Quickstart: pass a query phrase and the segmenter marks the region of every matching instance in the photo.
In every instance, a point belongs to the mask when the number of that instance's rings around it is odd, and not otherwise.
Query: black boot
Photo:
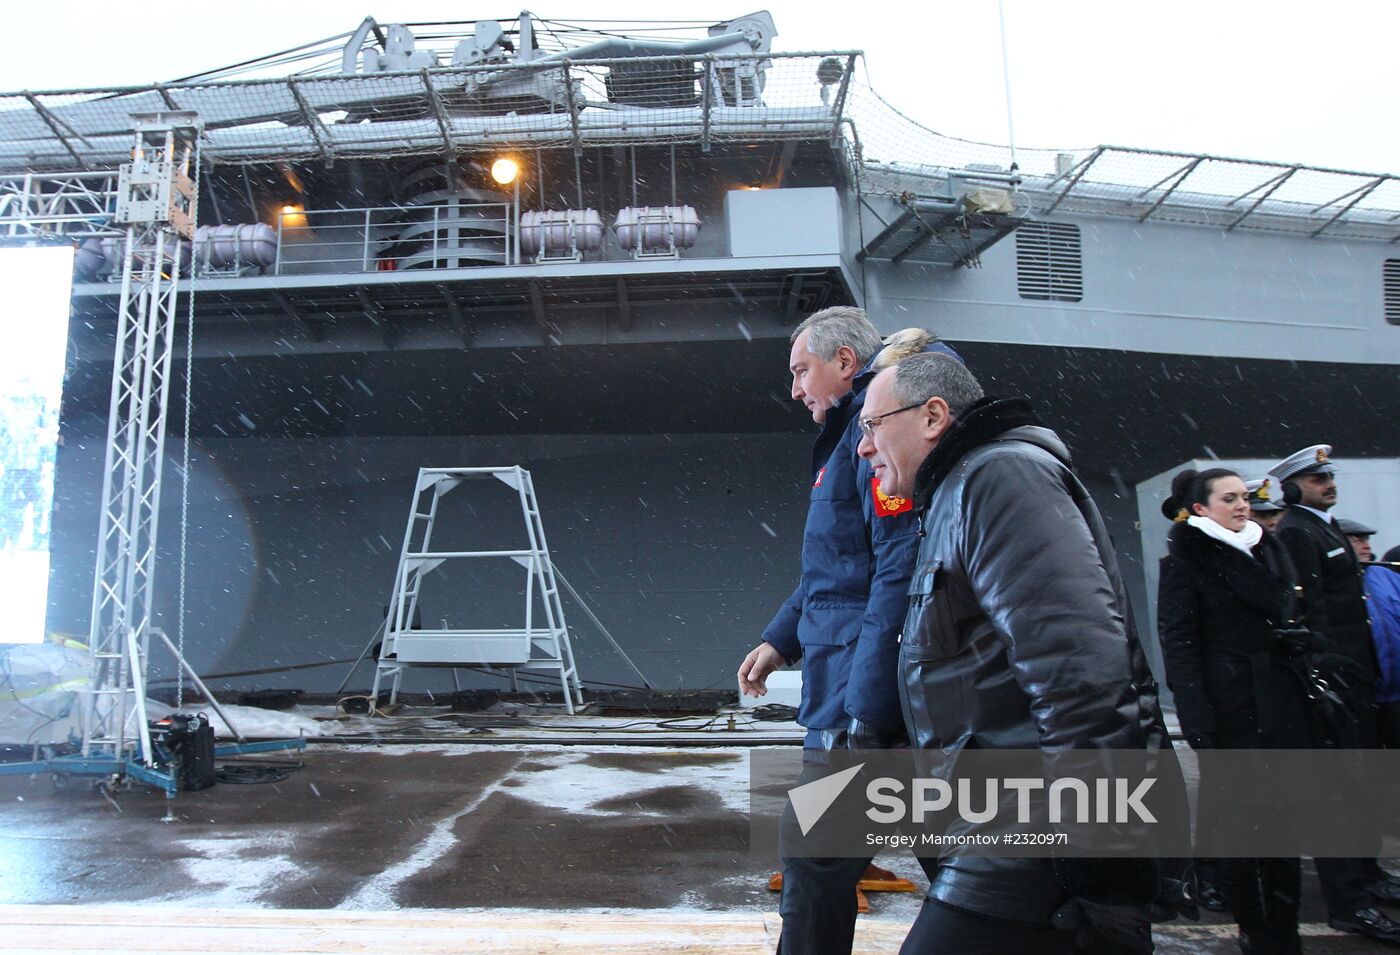
[[[1243,955],[1274,955],[1275,949],[1267,931],[1261,926],[1256,926],[1248,930],[1243,926],[1239,927],[1238,944]]]

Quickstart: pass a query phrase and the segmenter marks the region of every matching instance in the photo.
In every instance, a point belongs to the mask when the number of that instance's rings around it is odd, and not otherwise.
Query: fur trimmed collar
[[[937,486],[963,457],[975,448],[992,441],[1009,431],[1023,426],[1039,426],[1041,422],[1032,410],[1028,399],[1022,397],[1003,399],[984,397],[956,419],[918,469],[915,482],[914,503],[920,510],[927,507]]]

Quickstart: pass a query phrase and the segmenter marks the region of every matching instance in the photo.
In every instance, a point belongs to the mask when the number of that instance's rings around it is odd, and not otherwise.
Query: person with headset
[[[1356,718],[1360,748],[1378,747],[1377,719],[1373,696],[1377,665],[1359,564],[1346,536],[1329,512],[1338,499],[1331,445],[1318,444],[1295,452],[1270,469],[1269,475],[1280,484],[1287,510],[1276,531],[1297,570],[1303,617],[1309,629],[1322,635],[1328,652],[1345,657],[1354,668],[1331,682]],[[1400,925],[1373,907],[1371,901],[1400,905],[1400,882],[1385,873],[1373,859],[1315,858],[1331,927],[1393,943],[1400,943]]]
[[[1274,532],[1286,511],[1285,505],[1275,498],[1274,483],[1268,478],[1245,481],[1250,505],[1250,519],[1261,526],[1265,531]]]

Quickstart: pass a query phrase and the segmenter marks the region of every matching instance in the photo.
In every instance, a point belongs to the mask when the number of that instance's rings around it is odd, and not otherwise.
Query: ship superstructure
[[[995,390],[1029,393],[1068,440],[1127,549],[1136,538],[1132,485],[1178,461],[1209,455],[1259,457],[1325,438],[1349,456],[1400,456],[1394,421],[1400,410],[1400,185],[1394,176],[1122,147],[1011,151],[941,136],[904,117],[861,80],[858,51],[781,52],[775,22],[765,13],[650,28],[534,18],[452,24],[380,24],[210,74],[145,87],[0,96],[0,225],[22,236],[42,211],[44,233],[79,245],[63,428],[51,628],[83,630],[123,245],[114,223],[118,164],[129,160],[134,114],[198,114],[199,232],[177,269],[193,299],[191,612],[202,632],[189,653],[206,673],[352,656],[377,622],[394,573],[396,529],[417,469],[519,463],[532,469],[559,564],[657,684],[703,686],[727,677],[796,576],[810,421],[786,395],[787,334],[806,313],[833,304],[862,304],[882,331],[924,324],[954,343]],[[584,678],[621,679],[607,656],[583,653]],[[493,581],[462,578],[458,587],[489,609],[497,598]]]

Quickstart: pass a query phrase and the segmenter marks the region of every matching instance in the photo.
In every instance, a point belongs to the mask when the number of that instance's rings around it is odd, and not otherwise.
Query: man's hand
[[[747,655],[737,673],[741,693],[757,698],[767,694],[766,678],[772,672],[786,665],[786,660],[777,649],[765,641],[761,643]]]
[[[1291,657],[1306,652],[1321,652],[1327,649],[1328,644],[1324,636],[1304,628],[1275,629],[1274,639],[1287,655]]]

